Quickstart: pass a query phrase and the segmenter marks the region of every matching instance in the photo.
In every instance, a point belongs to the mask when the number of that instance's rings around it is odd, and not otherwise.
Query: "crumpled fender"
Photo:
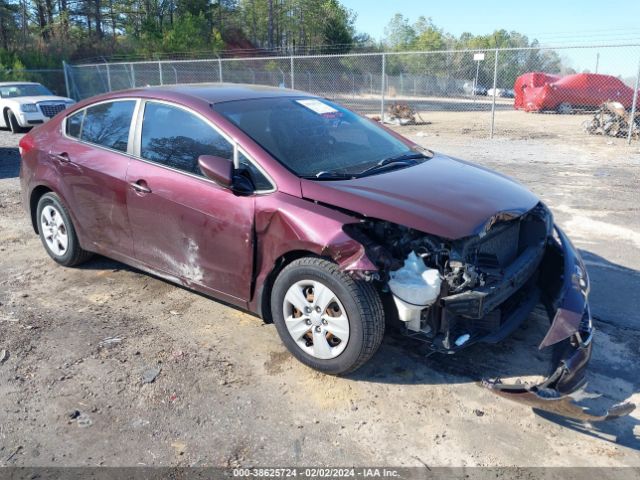
[[[555,226],[560,241],[563,257],[563,282],[555,305],[556,311],[549,329],[539,348],[550,346],[554,348],[554,362],[551,375],[538,385],[520,384],[505,384],[498,380],[483,380],[482,385],[503,397],[543,410],[581,421],[589,421],[593,422],[615,419],[629,414],[637,408],[633,403],[625,402],[614,405],[604,414],[598,415],[586,411],[574,401],[570,394],[580,389],[586,384],[585,373],[586,367],[590,359],[593,345],[593,328],[587,299],[590,287],[588,276],[580,255],[562,230]]]
[[[259,293],[269,273],[273,270],[278,259],[291,251],[306,251],[317,255],[331,258],[341,269],[359,277],[364,277],[379,270],[366,255],[363,245],[347,235],[342,228],[345,224],[357,222],[359,219],[346,213],[306,200],[278,192],[256,198],[255,217],[256,255],[255,284]],[[259,295],[254,294],[249,307],[254,311],[258,311]]]

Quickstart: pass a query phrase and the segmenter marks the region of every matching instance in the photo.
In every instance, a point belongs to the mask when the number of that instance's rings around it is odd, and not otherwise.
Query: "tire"
[[[37,207],[37,217],[39,236],[46,251],[53,260],[61,265],[69,267],[78,265],[90,259],[93,253],[83,250],[80,246],[76,232],[67,209],[62,203],[57,194],[50,192],[45,194],[39,199]]]
[[[562,114],[570,114],[574,113],[573,108],[571,104],[567,102],[562,102],[564,103],[559,104],[557,108],[556,109],[557,113]]]
[[[21,133],[23,130],[21,126],[19,124],[16,117],[13,112],[9,110],[7,114],[8,124],[8,125],[10,129],[13,134]]]
[[[385,330],[385,320],[382,302],[376,289],[371,284],[354,279],[332,262],[316,257],[304,257],[294,261],[284,268],[275,280],[271,295],[272,316],[281,340],[290,352],[300,361],[310,367],[326,374],[339,375],[353,372],[369,360],[380,346]],[[313,307],[319,303],[324,309]],[[293,304],[300,305],[301,309],[296,308]],[[302,307],[308,312],[301,312]]]

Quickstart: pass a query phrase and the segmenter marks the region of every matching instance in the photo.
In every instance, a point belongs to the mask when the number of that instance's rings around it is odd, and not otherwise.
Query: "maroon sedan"
[[[539,302],[547,307],[551,327],[540,346],[557,348],[555,371],[541,386],[488,384],[493,389],[528,402],[566,407],[564,395],[582,386],[592,346],[592,324],[587,300],[589,281],[581,258],[540,200],[514,181],[479,167],[432,152],[330,101],[291,90],[232,85],[197,85],[122,91],[82,101],[24,137],[20,143],[22,159],[21,178],[24,204],[48,254],[61,265],[74,267],[96,252],[255,313],[275,325],[284,345],[302,362],[325,373],[342,374],[353,371],[369,360],[379,347],[386,325],[394,326],[437,352],[452,353],[475,343],[496,343],[515,330]]]

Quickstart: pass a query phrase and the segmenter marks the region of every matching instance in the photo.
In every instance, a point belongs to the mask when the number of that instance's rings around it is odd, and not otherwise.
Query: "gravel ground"
[[[640,412],[609,423],[583,424],[536,412],[524,406],[497,397],[475,383],[484,376],[531,377],[543,372],[545,354],[534,347],[546,328],[537,314],[507,342],[494,347],[474,347],[453,357],[423,356],[418,345],[388,336],[372,361],[350,377],[338,378],[318,374],[293,360],[280,343],[274,327],[250,315],[99,256],[76,270],[57,266],[47,256],[19,204],[17,137],[3,131],[0,135],[0,346],[9,355],[0,365],[0,466],[158,465],[169,466],[345,465],[444,466],[640,466]],[[627,399],[640,403],[640,293],[640,194],[638,190],[640,150],[611,139],[545,132],[544,125],[528,138],[486,140],[486,114],[450,117],[432,113],[428,125],[403,128],[404,133],[430,147],[496,169],[523,182],[552,207],[557,220],[583,252],[593,281],[592,304],[597,330],[588,390],[603,396],[590,402],[595,409]],[[527,116],[524,121],[554,122],[542,116]]]

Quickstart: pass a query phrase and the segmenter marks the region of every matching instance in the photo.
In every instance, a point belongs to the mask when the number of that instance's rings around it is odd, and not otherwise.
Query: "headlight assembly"
[[[22,112],[37,112],[38,110],[36,104],[22,104],[20,108]]]

